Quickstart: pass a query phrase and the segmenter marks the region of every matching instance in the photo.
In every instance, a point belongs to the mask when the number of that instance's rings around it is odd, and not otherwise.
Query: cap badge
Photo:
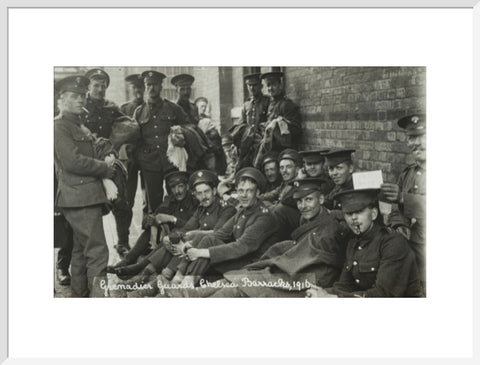
[[[101,70],[97,70],[96,73],[98,74],[102,74],[102,71]]]
[[[295,184],[294,185],[295,187],[299,187],[300,185],[298,181],[297,181],[293,183]]]
[[[81,77],[77,77],[76,79],[76,83],[79,84],[81,83]]]
[[[198,175],[198,177],[202,177],[203,176],[203,172],[199,172]]]
[[[153,76],[153,72],[149,72],[148,76],[149,74],[149,77],[151,77]]]
[[[412,116],[412,123],[417,124],[419,120],[419,117],[418,116],[414,116],[413,118]]]

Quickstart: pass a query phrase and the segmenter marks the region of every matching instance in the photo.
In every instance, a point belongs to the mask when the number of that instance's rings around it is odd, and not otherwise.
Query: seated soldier
[[[285,149],[280,154],[278,160],[283,181],[279,187],[271,193],[272,195],[276,195],[277,197],[273,205],[269,206],[269,208],[278,220],[279,224],[279,234],[281,240],[289,239],[292,231],[299,227],[299,223],[300,215],[295,202],[292,196],[294,191],[292,184],[298,173],[301,167],[301,157],[298,152],[292,149]],[[264,194],[262,199],[270,200],[269,194]]]
[[[282,177],[280,173],[278,159],[278,152],[268,152],[264,157],[261,164],[265,177],[266,175],[267,181],[266,192],[260,196],[260,199],[264,201],[269,201],[273,202],[275,200],[274,196],[269,193],[281,185],[282,181]]]
[[[158,244],[162,231],[164,236],[171,229],[183,227],[187,221],[194,213],[198,205],[196,199],[189,193],[188,186],[188,172],[173,171],[165,176],[166,187],[168,194],[160,206],[150,215],[145,215],[142,224],[144,230],[138,239],[135,245],[122,260],[115,265],[107,267],[107,272],[116,274],[120,277],[126,279],[138,273],[143,269],[142,264],[138,264],[134,265],[140,256],[149,254]]]
[[[183,246],[185,241],[196,240],[223,227],[223,226],[236,212],[235,208],[219,198],[217,192],[218,178],[216,174],[208,170],[200,170],[195,172],[190,176],[189,185],[199,202],[199,206],[193,215],[186,223],[183,227],[174,229],[169,236],[165,236],[163,240],[164,244],[148,256],[140,266],[144,267],[143,271],[137,276],[132,279],[129,284],[133,286],[135,282],[142,284],[149,279],[152,274],[161,272],[163,276],[169,280],[175,275],[174,282],[181,282],[183,278],[183,274],[188,263],[183,257]],[[157,293],[137,292],[134,296],[140,296],[153,295]],[[183,271],[177,272],[178,265],[184,269]]]
[[[272,214],[258,198],[265,188],[266,182],[265,178],[259,170],[248,166],[236,173],[235,180],[240,207],[236,214],[225,223],[223,227],[202,238],[195,247],[188,249],[187,254],[190,262],[186,270],[186,276],[182,282],[183,285],[196,285],[200,279],[210,267],[221,273],[239,268],[258,259],[269,247],[272,243],[278,241],[277,232],[277,222]]]
[[[349,190],[353,189],[353,182],[352,175],[354,168],[351,155],[356,150],[350,149],[335,149],[323,154],[325,158],[325,165],[327,166],[329,175],[332,179],[335,185],[326,197],[325,202],[325,206],[336,219],[341,222],[344,221],[343,214],[341,210],[341,204],[334,199],[335,195],[343,191]]]
[[[347,245],[345,266],[342,271],[340,278],[331,288],[315,287],[307,291],[307,296],[316,297],[414,297],[421,296],[422,292],[414,255],[404,237],[390,229],[382,226],[376,222],[379,212],[377,200],[379,189],[361,189],[345,191],[333,197],[340,202],[345,219],[351,231]]]
[[[299,177],[306,177],[319,178],[325,181],[325,185],[324,190],[327,195],[332,189],[333,189],[335,185],[330,176],[326,173],[324,164],[325,162],[325,158],[322,154],[326,153],[330,150],[326,149],[321,150],[301,151],[299,152],[302,157],[303,162],[303,166],[299,173]]]
[[[312,284],[329,287],[338,279],[343,267],[345,251],[345,240],[340,225],[331,217],[323,206],[324,194],[322,190],[325,185],[323,180],[314,178],[307,178],[295,181],[295,191],[293,196],[301,213],[301,225],[292,234],[293,240],[283,241],[274,244],[258,261],[248,265],[241,270],[226,272],[223,279],[209,285],[202,282],[202,287],[193,289],[169,287],[162,291],[159,296],[178,297],[176,296],[194,297],[305,297],[305,290],[310,287],[307,281]],[[252,284],[255,282],[260,283],[284,283],[280,287],[276,287]]]

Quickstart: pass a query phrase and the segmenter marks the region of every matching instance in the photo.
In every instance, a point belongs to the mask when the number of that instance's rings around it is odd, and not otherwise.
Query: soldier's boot
[[[118,239],[117,245],[114,246],[118,253],[120,257],[124,258],[131,248],[130,249],[129,242],[129,232],[130,234],[129,228],[131,223],[132,215],[132,211],[125,208],[126,209],[119,210],[114,212],[115,219],[116,223],[116,227]]]
[[[156,274],[155,269],[152,264],[150,264],[143,268],[143,269],[139,274],[134,276],[129,280],[125,281],[125,285],[129,287],[134,287],[136,284],[136,286],[143,285],[149,281],[152,277],[152,275]]]
[[[62,268],[58,268],[56,273],[57,275],[57,279],[60,285],[65,286],[70,285],[71,281],[71,276],[68,270],[69,269]]]
[[[114,272],[117,276],[118,277],[123,280],[127,280],[138,274],[139,274],[146,269],[146,268],[150,263],[148,260],[144,259],[138,263],[130,265],[125,266],[121,266],[114,269]],[[155,272],[155,268],[154,270],[151,272]]]

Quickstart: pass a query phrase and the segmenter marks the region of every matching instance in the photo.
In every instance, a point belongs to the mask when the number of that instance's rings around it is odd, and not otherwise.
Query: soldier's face
[[[162,82],[155,81],[151,80],[146,80],[145,83],[145,93],[147,100],[148,101],[152,101],[157,99],[160,97],[160,93],[162,89]]]
[[[188,190],[188,188],[186,184],[184,183],[180,183],[173,186],[171,186],[171,189],[172,193],[177,201],[182,201],[186,197]]]
[[[133,95],[136,100],[142,100],[144,95],[145,89],[144,85],[132,84],[130,84],[130,89],[131,95]]]
[[[304,163],[305,169],[305,171],[309,177],[318,177],[323,171],[323,163],[321,162],[306,162]]]
[[[191,86],[178,86],[177,88],[177,92],[179,96],[180,99],[187,100],[190,98],[191,94]]]
[[[367,207],[359,211],[351,213],[344,213],[345,220],[347,224],[354,234],[359,235],[368,231],[372,224],[375,219],[377,218],[378,212],[377,208],[371,208]]]
[[[277,162],[273,161],[269,162],[264,165],[264,173],[268,181],[271,183],[275,182],[278,179],[279,173]]]
[[[195,185],[195,195],[201,206],[206,208],[212,205],[214,201],[215,196],[217,192],[216,188],[212,189],[209,185],[202,183]]]
[[[310,219],[316,216],[319,212],[324,202],[324,195],[319,192],[314,192],[306,196],[297,200],[297,206],[301,214],[304,219]]]
[[[249,181],[240,181],[237,186],[237,191],[240,207],[245,208],[252,206],[256,203],[258,194],[258,190],[256,185]]]
[[[206,114],[207,104],[205,101],[198,101],[197,104],[196,103],[200,115],[205,114]]]
[[[86,96],[85,94],[81,94],[67,91],[61,95],[60,103],[62,111],[69,112],[73,114],[82,114],[84,111],[83,107],[85,106]]]
[[[91,79],[88,88],[90,97],[93,99],[99,100],[103,100],[105,97],[107,86],[106,80],[100,79]]]
[[[411,136],[407,136],[407,144],[410,148],[414,156],[415,160],[421,162],[425,162],[426,160],[426,134],[422,134],[424,135]]]
[[[249,93],[249,95],[254,97],[260,95],[262,91],[262,84],[260,83],[256,83],[258,84],[247,84],[247,88]]]
[[[280,171],[283,181],[288,182],[294,179],[296,176],[298,172],[298,168],[296,164],[292,160],[288,159],[284,159],[279,162]]]
[[[351,175],[353,172],[353,166],[350,165],[344,162],[340,163],[335,166],[329,166],[328,170],[329,174],[333,181],[336,185],[341,185],[348,181],[350,179]]]
[[[268,93],[273,97],[280,96],[283,92],[283,86],[280,80],[276,79],[268,79],[267,77],[266,81],[266,85]]]

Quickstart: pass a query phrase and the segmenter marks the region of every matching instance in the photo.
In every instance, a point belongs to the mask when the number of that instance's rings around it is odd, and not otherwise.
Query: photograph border
[[[0,247],[0,265],[2,272],[0,276],[0,290],[1,294],[0,309],[1,313],[0,338],[0,362],[20,364],[29,362],[50,364],[55,363],[84,363],[86,359],[26,359],[10,358],[8,352],[8,305],[8,273],[9,268],[8,255],[9,223],[8,214],[9,210],[8,173],[9,142],[8,135],[9,131],[8,98],[9,79],[8,70],[8,32],[9,28],[8,17],[8,9],[55,8],[106,8],[110,9],[121,8],[393,8],[472,8],[473,26],[474,88],[473,92],[474,100],[480,100],[480,11],[479,0],[441,1],[328,1],[322,1],[321,5],[314,1],[237,1],[226,4],[221,1],[202,1],[201,7],[195,1],[163,1],[161,7],[154,1],[70,1],[66,5],[64,1],[40,1],[41,5],[33,0],[25,1],[17,1],[11,0],[1,2],[0,15],[3,24],[1,41],[5,56],[1,61],[2,74],[0,79],[2,82],[0,108],[3,112],[5,123],[1,123],[1,135],[4,148],[1,159],[2,171],[6,172],[0,182],[2,191],[1,200],[2,212],[1,231],[3,235],[2,243]],[[462,359],[462,362],[473,363],[479,360],[479,286],[480,269],[478,264],[480,248],[473,244],[473,309],[473,340],[475,345],[472,359]],[[474,143],[473,170],[474,176],[473,187],[480,186],[479,170],[480,162],[480,145]],[[471,218],[476,222],[480,222],[480,194],[478,189],[473,188],[474,207]],[[132,359],[96,359],[102,363],[130,363]],[[428,363],[456,362],[460,361],[453,359],[419,359]],[[480,242],[480,225],[474,223],[473,242]],[[474,107],[473,120],[480,120],[480,103],[473,103]],[[473,140],[480,141],[480,125],[474,123]],[[200,363],[223,363],[226,359],[200,359]],[[169,363],[178,363],[186,360],[198,363],[199,359],[169,359]],[[357,359],[363,363],[382,362],[386,359]],[[134,359],[142,363],[159,363],[155,359]],[[343,363],[343,359],[327,359],[333,363]],[[392,362],[404,363],[405,359],[387,359]],[[306,363],[315,361],[307,359],[296,359]],[[280,363],[280,359],[272,359],[268,362]],[[244,363],[246,359],[238,359],[234,362]]]

